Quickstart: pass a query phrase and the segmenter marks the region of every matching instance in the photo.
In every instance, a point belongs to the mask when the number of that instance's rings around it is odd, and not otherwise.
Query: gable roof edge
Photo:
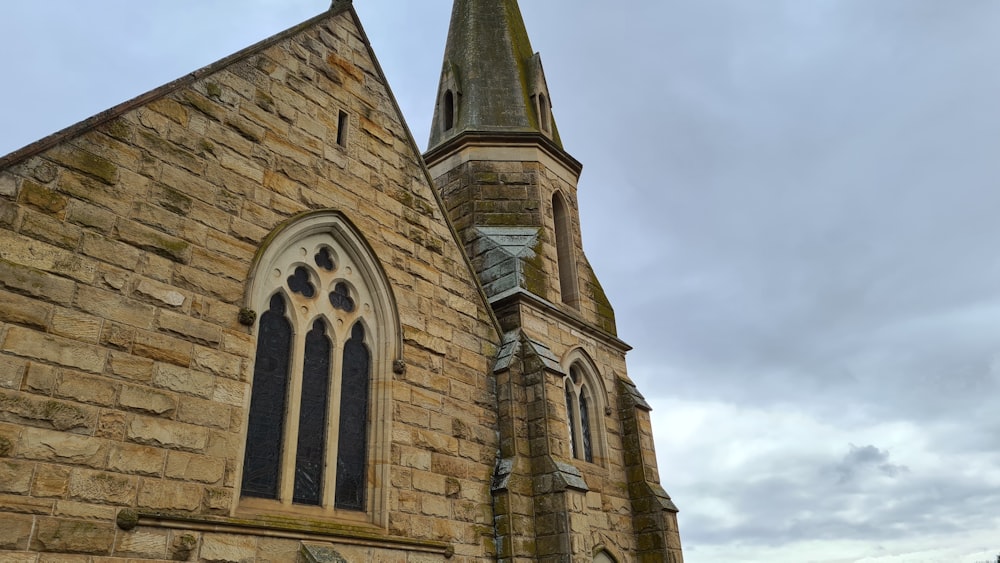
[[[326,18],[338,15],[349,10],[353,13],[352,0],[334,0],[330,9],[307,20],[176,79],[137,96],[31,143],[0,158],[0,170],[17,164],[46,150],[62,142],[83,134],[115,119],[132,110],[137,109],[192,84],[203,77],[220,71],[240,61],[296,34]],[[358,21],[355,14],[354,19]]]
[[[441,195],[435,184],[419,147],[406,120],[367,35],[356,11],[348,0],[334,0],[335,4],[339,1],[346,2],[377,74],[383,85],[390,101],[404,130],[411,149],[418,160],[422,171],[442,217],[452,235],[453,240],[459,250],[471,278],[482,301],[482,305],[488,314],[498,337],[498,342],[503,340],[504,332],[472,262],[451,219]]]

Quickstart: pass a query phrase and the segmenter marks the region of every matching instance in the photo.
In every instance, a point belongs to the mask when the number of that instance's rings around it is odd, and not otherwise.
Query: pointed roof
[[[455,0],[444,58],[438,97],[427,151],[462,133],[542,133],[562,149],[555,123],[548,109],[551,105],[539,55],[534,53],[516,0]]]

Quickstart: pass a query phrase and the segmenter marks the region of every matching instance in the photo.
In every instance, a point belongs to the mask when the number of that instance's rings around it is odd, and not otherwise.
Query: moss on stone
[[[0,456],[9,456],[13,449],[13,443],[8,439],[4,437],[0,437]]]
[[[604,330],[611,334],[617,335],[615,317],[613,308],[604,290],[590,265],[587,265],[589,276],[588,291],[592,300],[595,305],[598,325]]]
[[[210,82],[206,84],[206,91],[209,97],[213,98],[217,98],[221,97],[222,93],[221,87],[217,84]]]

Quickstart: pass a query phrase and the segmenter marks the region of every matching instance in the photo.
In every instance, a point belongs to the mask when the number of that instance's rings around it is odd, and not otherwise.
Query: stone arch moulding
[[[391,433],[391,383],[393,371],[402,361],[402,334],[395,299],[389,279],[372,249],[347,217],[337,210],[320,210],[301,214],[289,219],[273,231],[261,244],[250,268],[244,295],[245,308],[258,312],[251,334],[257,337],[259,321],[273,294],[280,293],[292,300],[291,294],[284,288],[275,290],[276,284],[308,265],[310,273],[308,280],[302,277],[298,283],[312,282],[317,292],[316,299],[328,299],[333,308],[355,312],[350,327],[340,327],[334,346],[343,346],[355,324],[363,326],[364,342],[370,353],[369,420],[370,424],[367,453],[367,497],[363,519],[384,528],[388,525],[389,466]],[[248,393],[245,406],[242,444],[236,482],[241,483],[252,394]],[[252,498],[247,502],[236,500],[232,508],[233,515],[245,508],[255,512],[264,512],[269,509]],[[288,311],[296,331],[302,331],[315,319],[311,312],[301,317],[299,311]],[[276,510],[289,510],[290,504],[280,498],[270,502]],[[296,505],[295,510],[321,512],[324,508],[300,507]],[[321,248],[330,250],[322,258],[310,254]],[[325,516],[340,517],[327,505]],[[282,471],[290,470],[284,462]]]
[[[596,364],[584,348],[576,347],[567,352],[560,363],[567,379],[571,378],[573,371],[579,373],[589,392],[589,396],[593,404],[589,405],[593,456],[593,463],[600,466],[607,466],[608,445],[607,441],[606,408],[611,404],[608,391],[601,374],[597,368]]]

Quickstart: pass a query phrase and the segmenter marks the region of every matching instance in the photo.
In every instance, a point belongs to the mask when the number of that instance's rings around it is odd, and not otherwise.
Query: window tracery
[[[278,509],[312,506],[330,514],[365,514],[378,519],[384,503],[385,467],[373,467],[374,459],[385,459],[378,451],[388,447],[387,395],[385,381],[398,348],[395,309],[385,279],[370,253],[339,213],[325,212],[312,215],[282,230],[258,256],[249,291],[250,304],[267,305],[257,324],[257,345],[248,416],[241,486],[241,503],[260,508],[259,499],[275,502]]]

